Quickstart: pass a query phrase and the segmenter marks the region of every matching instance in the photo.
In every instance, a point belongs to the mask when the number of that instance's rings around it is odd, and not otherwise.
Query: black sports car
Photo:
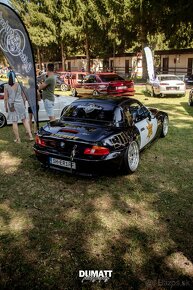
[[[122,169],[124,173],[132,173],[138,168],[139,160],[139,152],[143,149],[153,140],[157,137],[166,137],[168,130],[168,117],[167,113],[153,109],[149,109],[135,99],[129,98],[111,98],[102,99],[86,99],[82,98],[71,103],[63,112],[60,120],[47,124],[38,131],[34,148],[38,160],[47,167],[79,174],[90,175],[97,173],[104,173],[109,171]]]

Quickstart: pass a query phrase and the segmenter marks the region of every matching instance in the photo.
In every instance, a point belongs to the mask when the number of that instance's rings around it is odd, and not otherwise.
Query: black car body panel
[[[38,131],[34,148],[38,160],[43,164],[48,167],[73,173],[92,175],[96,173],[102,173],[117,170],[121,168],[126,151],[130,143],[135,139],[141,151],[156,138],[160,136],[164,118],[167,114],[154,108],[148,109],[137,100],[129,98],[119,98],[94,99],[80,99],[72,103],[64,112],[60,120],[47,124]]]

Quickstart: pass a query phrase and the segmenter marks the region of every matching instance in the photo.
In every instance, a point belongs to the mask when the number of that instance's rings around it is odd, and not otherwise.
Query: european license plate
[[[76,163],[74,162],[63,160],[54,158],[50,158],[50,164],[51,164],[63,167],[68,168],[76,169]]]
[[[166,89],[171,90],[177,90],[177,87],[169,87]]]

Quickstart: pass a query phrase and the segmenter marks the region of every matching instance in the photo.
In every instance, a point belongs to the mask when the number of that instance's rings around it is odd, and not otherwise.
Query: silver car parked
[[[164,97],[165,96],[172,95],[181,96],[181,97],[185,95],[186,91],[186,89],[185,82],[180,79],[177,75],[167,74],[159,74],[161,75],[157,75],[155,79],[147,82],[146,85],[146,89],[151,95],[152,96]]]

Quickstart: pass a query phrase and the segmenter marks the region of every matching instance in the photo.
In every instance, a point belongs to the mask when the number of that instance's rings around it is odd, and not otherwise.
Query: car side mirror
[[[151,119],[151,115],[149,111],[148,114],[148,118],[150,122],[152,118]]]

